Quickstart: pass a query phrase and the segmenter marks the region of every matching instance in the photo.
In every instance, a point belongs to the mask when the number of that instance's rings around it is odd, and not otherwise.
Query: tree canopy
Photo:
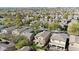
[[[67,30],[69,34],[74,35],[79,35],[79,22],[76,22],[72,23],[69,25]]]
[[[8,27],[10,27],[14,25],[15,24],[13,20],[9,18],[5,19],[2,23],[4,23],[2,24]]]
[[[57,30],[61,27],[60,26],[58,22],[54,22],[56,23],[49,24],[48,27],[49,30]]]

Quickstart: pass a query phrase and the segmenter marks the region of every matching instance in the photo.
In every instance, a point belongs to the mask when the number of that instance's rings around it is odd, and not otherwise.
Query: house
[[[20,34],[28,38],[30,40],[28,41],[33,41],[34,37],[34,34],[29,32],[26,30],[24,31]]]
[[[70,35],[69,46],[69,51],[79,51],[79,36]]]
[[[73,18],[75,19],[79,19],[79,15],[74,15]]]
[[[50,48],[54,46],[57,47],[64,49],[65,49],[66,39],[68,38],[68,34],[64,33],[63,33],[57,32],[59,33],[52,33],[52,37],[51,35],[49,44]]]
[[[45,31],[38,33],[35,37],[34,43],[38,45],[36,46],[38,46],[42,47],[46,45],[46,43],[48,43],[50,36],[51,33],[48,31]]]
[[[40,18],[40,22],[43,24],[47,23],[47,19]]]
[[[14,35],[21,35],[19,34],[27,29],[29,28],[27,27],[21,27],[23,28],[18,28],[13,30],[12,33]]]
[[[5,28],[1,30],[1,33],[4,34],[12,34],[12,31],[16,28],[14,27],[8,27],[10,28]]]
[[[24,31],[26,32],[30,32],[29,33],[33,32],[33,29],[32,28],[28,28]]]

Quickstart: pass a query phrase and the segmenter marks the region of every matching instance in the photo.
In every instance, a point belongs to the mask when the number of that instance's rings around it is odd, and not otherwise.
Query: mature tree
[[[48,27],[49,30],[58,30],[60,27],[59,23],[55,22],[56,23],[49,24]]]
[[[68,17],[69,13],[65,13],[63,17],[63,18],[68,19]]]
[[[19,27],[23,25],[23,23],[21,19],[16,19],[15,22],[16,27]]]
[[[22,15],[20,13],[16,13],[16,18],[18,19],[22,19]]]
[[[40,23],[41,22],[33,22],[35,23],[31,24],[31,27],[35,30],[39,29]]]
[[[13,26],[14,25],[14,21],[10,18],[5,19],[2,23],[4,23],[2,24],[8,27]]]
[[[16,27],[22,26],[23,24],[22,20],[22,16],[19,14],[16,15],[15,23]]]
[[[35,22],[31,24],[31,28],[33,29],[35,34],[37,34],[38,31],[40,27],[41,26],[39,21],[37,22]]]
[[[48,28],[48,23],[44,23],[46,24],[43,24],[44,28]]]
[[[74,22],[68,25],[68,29],[67,30],[69,34],[74,35],[79,35],[79,22]]]

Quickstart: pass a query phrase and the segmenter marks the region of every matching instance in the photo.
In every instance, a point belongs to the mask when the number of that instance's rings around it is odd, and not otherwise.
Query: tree
[[[39,21],[37,22],[35,22],[31,24],[31,28],[33,29],[35,34],[37,34],[40,27],[41,26]]]
[[[50,19],[51,17],[52,16],[48,16],[47,19]]]
[[[16,19],[15,22],[16,27],[19,27],[23,25],[23,23],[21,19]]]
[[[15,47],[18,49],[22,48],[24,46],[28,46],[29,45],[29,41],[26,37],[22,36],[19,36],[17,39],[17,41]]]
[[[57,30],[61,27],[60,26],[58,22],[54,22],[56,23],[49,24],[48,27],[49,30]]]
[[[63,18],[68,19],[68,17],[69,13],[65,13],[63,17]]]
[[[19,13],[17,13],[16,16],[17,19],[22,19],[22,15]]]
[[[31,24],[32,29],[36,30],[39,29],[40,24],[39,20],[38,22],[35,22]]]
[[[43,24],[44,28],[48,28],[48,23],[44,23],[46,24]]]
[[[22,16],[18,13],[16,16],[15,23],[16,27],[22,26],[23,24],[22,20]]]
[[[74,23],[70,23],[68,26],[68,29],[67,30],[70,35],[79,35],[79,22],[72,22]]]
[[[14,25],[14,21],[10,18],[5,19],[2,23],[4,23],[2,24],[8,27],[10,27]]]

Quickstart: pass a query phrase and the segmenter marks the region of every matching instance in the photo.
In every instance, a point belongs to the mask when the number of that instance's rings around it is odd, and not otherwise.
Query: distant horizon
[[[79,7],[0,7],[1,8],[79,8]]]

